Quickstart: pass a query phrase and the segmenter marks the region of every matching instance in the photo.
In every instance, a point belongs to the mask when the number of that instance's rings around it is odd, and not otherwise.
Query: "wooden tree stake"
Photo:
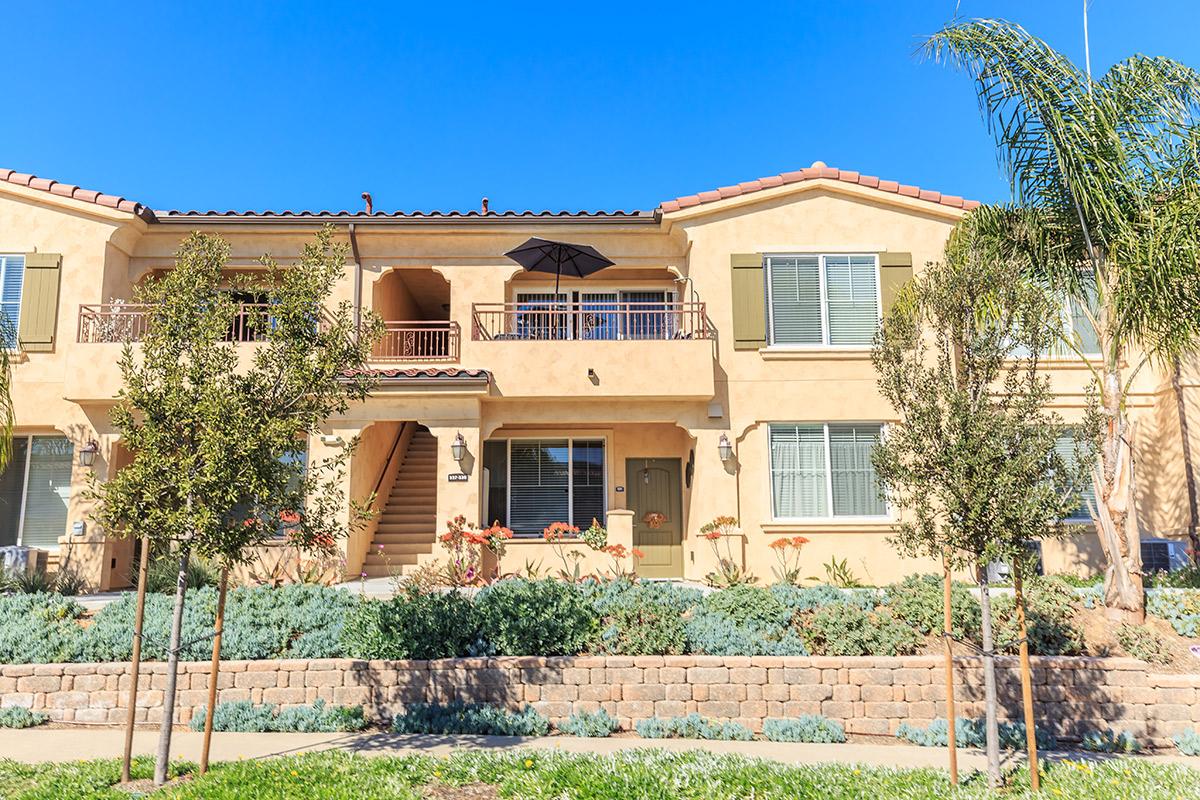
[[[1031,786],[1034,792],[1039,792],[1040,780],[1033,703],[1031,673],[1025,613],[1025,605],[1022,588],[1022,581],[1018,565],[1014,564],[1013,575],[1016,613],[1018,625],[1020,668],[1023,705]]]
[[[121,779],[125,784],[131,780],[131,766],[133,741],[143,633],[144,613],[150,544],[148,537],[142,537],[138,574],[130,675],[130,682]]]
[[[202,775],[207,773],[216,706],[218,678],[228,578],[228,567],[223,567],[220,574],[219,589],[212,654],[202,752],[198,772]]]
[[[954,691],[953,659],[951,634],[953,629],[950,555],[948,550],[943,553],[944,598],[944,650],[947,718],[948,722],[948,743],[950,776],[952,785],[958,785],[959,780],[958,773],[956,741],[956,717]]]

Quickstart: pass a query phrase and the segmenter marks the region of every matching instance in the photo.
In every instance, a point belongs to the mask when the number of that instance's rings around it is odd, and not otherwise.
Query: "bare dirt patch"
[[[422,796],[428,800],[496,800],[499,796],[497,787],[491,784],[477,783],[458,785],[439,783],[426,784],[421,790]]]

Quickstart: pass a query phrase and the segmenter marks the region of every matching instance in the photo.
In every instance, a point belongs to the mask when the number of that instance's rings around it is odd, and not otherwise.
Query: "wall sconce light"
[[[451,446],[451,452],[453,459],[457,462],[461,463],[465,457],[466,453],[466,442],[462,434],[458,432]]]
[[[90,439],[79,452],[79,462],[80,466],[90,468],[94,466],[97,455],[99,451],[99,444],[95,439]]]
[[[726,434],[721,434],[718,443],[718,448],[719,456],[722,462],[727,462],[731,460],[733,456],[733,450],[731,442]]]

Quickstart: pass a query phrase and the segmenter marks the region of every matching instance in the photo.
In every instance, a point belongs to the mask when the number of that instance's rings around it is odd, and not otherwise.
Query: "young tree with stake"
[[[325,419],[346,412],[351,403],[365,398],[373,383],[364,368],[380,324],[371,318],[358,336],[348,302],[328,310],[326,304],[345,266],[345,246],[334,245],[332,228],[326,227],[304,248],[297,264],[284,269],[265,257],[261,275],[224,277],[230,247],[219,237],[194,233],[181,244],[174,269],[138,288],[138,301],[147,305],[149,321],[139,345],[127,344],[119,363],[125,383],[111,417],[134,460],[106,483],[93,485],[98,523],[118,536],[140,537],[158,552],[172,552],[179,563],[155,782],[166,782],[188,562],[194,553],[227,568],[247,558],[249,549],[283,534],[305,550],[328,552],[367,512],[355,502],[346,510],[340,490],[349,452],[308,466],[294,456],[304,439],[318,432]],[[258,292],[267,303],[251,306],[235,303],[230,290]]]
[[[983,657],[987,713],[988,782],[996,786],[1000,781],[993,627],[986,566],[993,561],[1011,561],[1024,551],[1027,541],[1067,534],[1063,521],[1077,505],[1080,470],[1056,453],[1056,438],[1066,429],[1057,414],[1047,408],[1052,397],[1048,379],[1037,372],[1038,358],[1054,336],[1045,323],[1054,314],[1044,288],[1022,279],[1019,268],[979,247],[972,215],[957,226],[946,247],[944,263],[932,265],[909,285],[880,327],[872,354],[880,389],[899,417],[874,452],[873,461],[882,486],[903,514],[893,541],[904,553],[948,560],[953,567],[973,569],[980,589]]]

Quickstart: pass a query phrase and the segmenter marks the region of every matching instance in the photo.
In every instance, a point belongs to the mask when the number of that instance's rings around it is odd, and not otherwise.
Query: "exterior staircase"
[[[382,510],[362,570],[370,577],[384,577],[405,572],[433,552],[436,545],[436,477],[437,461],[436,440],[424,427],[418,427],[413,433],[397,475]]]

